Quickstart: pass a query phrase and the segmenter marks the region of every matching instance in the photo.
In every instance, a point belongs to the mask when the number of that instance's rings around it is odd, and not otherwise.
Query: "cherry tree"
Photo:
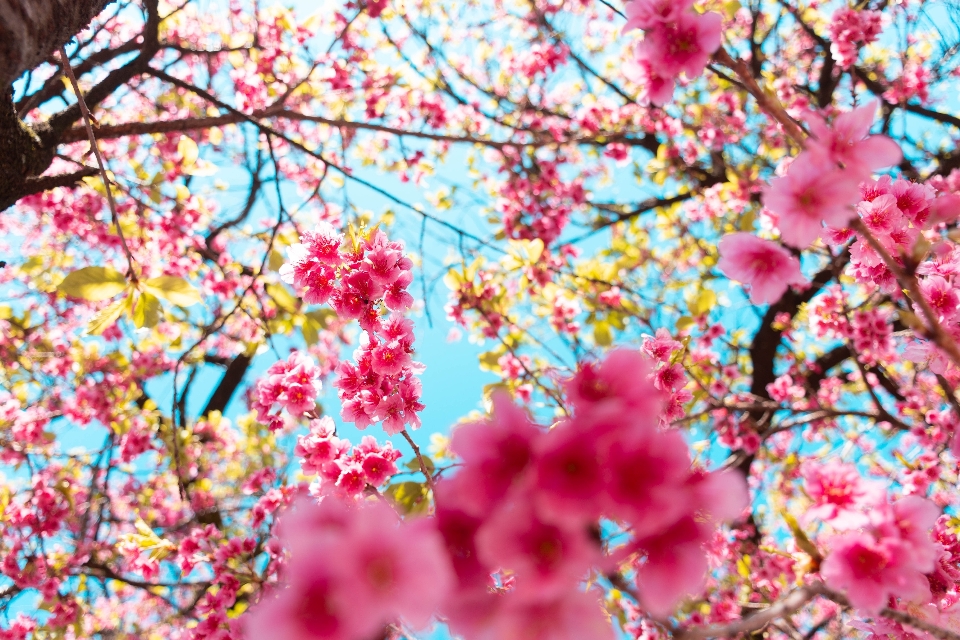
[[[268,2],[0,0],[0,283],[0,526],[0,637],[367,640],[447,634],[463,639],[960,638],[960,289],[960,118],[954,114],[960,51],[960,6],[952,0],[777,1],[769,0],[342,0],[290,7]],[[492,375],[479,409],[455,425],[427,424],[417,328],[444,319],[482,347],[477,361],[457,363]]]

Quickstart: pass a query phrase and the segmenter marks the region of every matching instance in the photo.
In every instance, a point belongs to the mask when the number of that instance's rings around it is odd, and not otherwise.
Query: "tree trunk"
[[[46,59],[52,52],[65,45],[113,0],[0,0],[0,93],[5,93],[8,87],[24,72],[34,68]]]

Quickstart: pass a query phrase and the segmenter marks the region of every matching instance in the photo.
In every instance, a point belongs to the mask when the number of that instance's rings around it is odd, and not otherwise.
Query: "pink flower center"
[[[367,576],[371,584],[379,591],[385,591],[393,587],[396,581],[395,569],[393,563],[389,558],[383,556],[372,559],[367,566]]]
[[[329,593],[326,583],[315,583],[304,590],[294,611],[294,615],[304,629],[311,635],[317,637],[329,637],[333,635],[339,623],[329,598]]]
[[[878,580],[882,571],[887,565],[889,561],[888,555],[865,546],[860,545],[854,550],[854,554],[851,560],[851,568],[855,576],[859,579],[869,578],[874,580]]]

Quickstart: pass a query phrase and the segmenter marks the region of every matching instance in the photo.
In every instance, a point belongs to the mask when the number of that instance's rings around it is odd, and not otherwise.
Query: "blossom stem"
[[[824,597],[848,609],[851,605],[844,595],[829,588],[819,581],[794,590],[767,608],[753,615],[725,625],[715,625],[678,630],[673,636],[678,640],[698,640],[712,638],[729,638],[763,629],[767,625],[798,611],[819,595]],[[960,640],[960,634],[937,626],[915,617],[902,611],[886,607],[879,612],[881,616],[925,632],[941,640]]]
[[[783,128],[786,134],[802,147],[807,136],[803,129],[786,111],[777,99],[761,88],[745,63],[738,58],[734,58],[721,46],[714,55],[717,62],[733,70],[740,79],[747,90],[756,100],[760,109],[776,120]]]
[[[820,593],[819,582],[793,590],[783,598],[767,608],[753,615],[725,625],[714,625],[702,627],[697,627],[679,631],[673,636],[678,640],[695,640],[711,638],[731,638],[743,633],[748,633],[759,630],[779,619],[794,613],[816,597]]]
[[[428,469],[420,449],[414,441],[406,429],[400,432],[411,446],[418,461],[421,473],[425,476],[427,485],[432,492],[434,489],[434,480],[432,475]]]
[[[880,612],[881,616],[925,632],[941,640],[960,640],[960,634],[940,627],[915,617],[903,611],[885,607]],[[850,603],[843,594],[830,589],[821,583],[817,583],[816,588],[819,594],[844,607],[850,607]]]

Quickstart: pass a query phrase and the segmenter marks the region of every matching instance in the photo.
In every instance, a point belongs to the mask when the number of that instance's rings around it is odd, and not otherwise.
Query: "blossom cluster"
[[[420,427],[419,413],[424,407],[420,400],[422,388],[420,381],[415,375],[423,371],[423,365],[412,360],[414,335],[413,322],[393,313],[388,319],[380,324],[377,332],[369,332],[361,337],[361,344],[354,354],[354,363],[343,361],[337,369],[338,377],[335,382],[342,404],[341,417],[363,429],[373,423],[382,421],[384,430],[389,434],[400,433],[408,423],[414,428]]]
[[[710,473],[692,466],[687,446],[680,432],[658,429],[662,395],[646,377],[651,368],[640,352],[614,350],[603,362],[586,364],[565,386],[573,414],[549,430],[543,429],[504,395],[496,395],[490,418],[456,427],[449,447],[463,460],[456,474],[435,484],[435,517],[396,524],[396,515],[380,500],[342,502],[343,492],[326,494],[318,508],[305,502],[282,522],[281,539],[291,555],[282,592],[260,604],[249,617],[249,631],[271,629],[275,638],[296,639],[362,640],[399,616],[414,625],[423,624],[434,610],[440,610],[455,634],[468,638],[613,638],[612,629],[594,593],[581,586],[590,571],[625,572],[634,580],[643,608],[658,617],[670,613],[684,596],[696,593],[704,582],[708,564],[704,544],[714,536],[718,522],[737,517],[748,502],[744,479],[733,472]],[[346,450],[327,424],[316,421],[316,432],[299,444],[308,466],[325,472],[332,450]],[[384,469],[390,455],[368,452]]]
[[[927,575],[934,573],[939,558],[945,551],[944,546],[933,539],[931,533],[940,515],[940,510],[932,501],[913,495],[890,502],[884,490],[863,479],[854,466],[834,461],[826,464],[807,463],[804,468],[805,488],[814,505],[805,514],[805,522],[820,522],[830,527],[828,552],[819,571],[828,587],[843,591],[852,605],[874,616],[893,598],[920,604],[929,602],[932,596]]]
[[[808,121],[812,136],[806,140],[807,148],[791,161],[785,175],[774,179],[763,193],[763,204],[774,215],[781,241],[798,249],[806,248],[822,234],[831,237],[831,228],[844,228],[855,215],[855,207],[860,200],[859,183],[870,179],[872,171],[898,163],[902,155],[899,146],[892,140],[883,135],[867,136],[878,106],[877,100],[840,115],[829,125],[817,114],[810,113]],[[806,282],[801,273],[799,260],[786,249],[775,242],[736,232],[721,239],[719,269],[730,278],[749,285],[753,303],[776,302],[791,284],[802,285]]]
[[[407,425],[417,428],[420,424],[418,412],[422,410],[420,380],[414,376],[423,370],[422,365],[412,360],[414,337],[412,323],[400,315],[412,305],[413,297],[407,290],[413,279],[411,260],[404,255],[402,242],[390,242],[382,231],[376,230],[366,238],[353,237],[350,243],[327,222],[300,236],[300,242],[288,248],[289,261],[280,268],[281,279],[301,290],[305,302],[319,304],[329,302],[342,321],[357,319],[364,332],[354,363],[344,362],[337,368],[338,378],[335,383],[342,405],[341,417],[362,429],[381,420],[387,433],[399,433]],[[384,308],[392,312],[385,320],[382,313]]]
[[[678,76],[682,73],[690,80],[701,75],[711,55],[719,49],[721,42],[722,16],[714,12],[698,13],[691,8],[695,0],[632,0],[626,4],[627,21],[624,30],[641,29],[645,31],[644,39],[637,44],[635,51],[635,65],[626,70],[628,77],[641,87],[648,101],[661,107],[671,100]]]
[[[395,462],[402,455],[388,442],[381,446],[372,436],[364,436],[359,445],[352,447],[350,441],[336,436],[335,426],[331,418],[325,416],[310,421],[308,433],[298,437],[295,453],[301,457],[301,467],[304,473],[318,476],[315,493],[322,495],[335,494],[345,497],[356,497],[361,495],[368,485],[377,488],[398,472]]]
[[[552,637],[609,637],[610,631],[593,598],[577,586],[592,568],[612,568],[627,558],[643,607],[658,616],[671,611],[682,597],[696,591],[704,579],[706,556],[700,544],[713,534],[718,521],[736,517],[747,502],[743,479],[731,473],[706,473],[692,468],[686,444],[679,432],[658,430],[662,394],[643,376],[651,371],[645,357],[634,351],[614,351],[601,363],[585,365],[565,388],[574,413],[546,432],[533,423],[525,412],[501,396],[495,397],[492,417],[454,429],[450,447],[464,462],[458,473],[437,485],[436,515],[457,575],[457,586],[444,610],[453,631],[465,637],[526,637],[541,626],[549,627]],[[613,522],[624,534],[623,544],[604,555],[600,542],[601,522]],[[497,576],[491,593],[490,574]]]
[[[272,413],[274,407],[278,404],[291,415],[297,417],[314,411],[317,397],[321,390],[320,371],[309,356],[294,350],[287,359],[278,361],[269,367],[264,377],[256,383],[250,408],[257,411],[257,418],[274,430],[282,428],[285,423],[280,413]]]
[[[847,69],[855,65],[861,47],[875,41],[882,31],[882,14],[878,11],[852,9],[848,7],[842,7],[833,14],[830,26],[831,46],[830,50],[833,58],[841,68]]]
[[[655,387],[665,395],[665,400],[661,417],[661,422],[665,424],[684,415],[684,407],[692,398],[692,393],[686,389],[687,378],[683,368],[674,361],[676,356],[683,351],[683,344],[673,338],[665,328],[657,329],[655,336],[645,336],[641,350],[653,359],[655,367],[652,377]]]
[[[313,499],[303,498],[280,520],[279,540],[289,555],[282,588],[265,594],[260,603],[243,619],[247,638],[275,638],[279,640],[361,640],[375,637],[399,617],[418,629],[426,624],[449,589],[453,579],[442,541],[429,519],[401,521],[390,505],[378,500],[349,504],[330,496],[317,505]]]

